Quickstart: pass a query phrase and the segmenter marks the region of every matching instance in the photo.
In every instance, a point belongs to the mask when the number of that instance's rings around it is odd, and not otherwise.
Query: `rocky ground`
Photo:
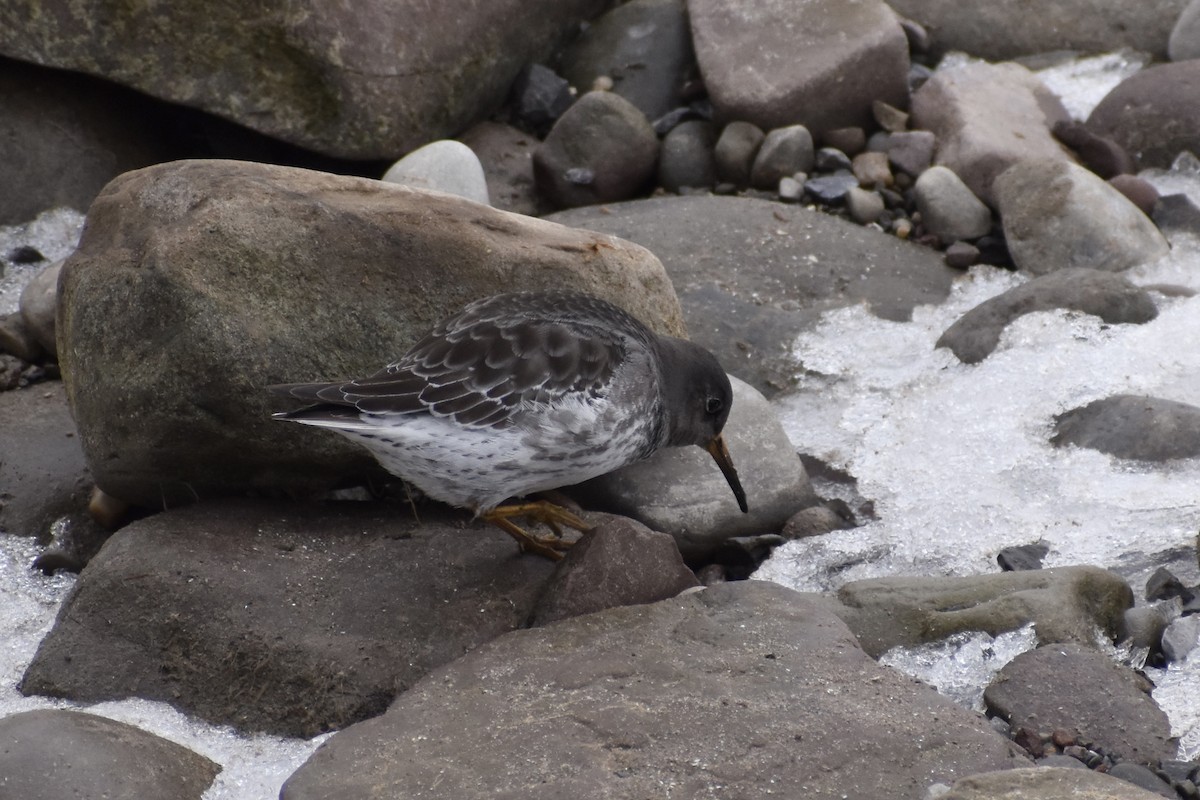
[[[1122,641],[1156,664],[1182,660],[1197,641],[1198,591],[1163,573],[1144,588],[1094,566],[1041,569],[1037,550],[1001,553],[1003,572],[970,578],[880,577],[809,595],[744,577],[780,542],[853,527],[876,513],[868,501],[823,500],[812,487],[827,467],[795,451],[767,400],[795,389],[792,341],[830,309],[859,304],[892,321],[944,299],[965,268],[991,263],[1033,278],[961,316],[937,341],[965,365],[988,360],[1010,322],[1033,311],[1067,308],[1114,325],[1144,325],[1187,287],[1134,284],[1122,273],[1166,254],[1170,238],[1200,231],[1200,211],[1183,195],[1162,196],[1136,172],[1200,149],[1200,3],[958,2],[907,0],[536,2],[270,7],[255,18],[186,3],[150,12],[65,2],[31,19],[0,10],[0,77],[11,188],[0,201],[0,223],[21,223],[56,205],[88,211],[78,250],[37,273],[0,329],[0,530],[42,537],[41,570],[78,570],[80,578],[19,684],[21,692],[81,702],[147,697],[236,730],[306,737],[337,730],[282,787],[281,798],[551,797],[1092,798],[1199,797],[1200,764],[1182,760],[1145,678],[1098,647]],[[595,526],[558,565],[520,554],[502,533],[391,486],[366,453],[331,436],[272,423],[266,385],[374,371],[448,310],[493,291],[563,286],[583,289],[622,304],[658,331],[687,335],[714,351],[737,381],[727,433],[752,512],[742,516],[702,452],[673,451],[568,491]],[[219,765],[137,728],[76,711],[40,710],[0,718],[0,797],[202,797]],[[1200,457],[1200,407],[1125,393],[1065,411],[1046,441],[1155,465]],[[987,691],[985,717],[874,660],[887,651],[978,630],[998,634],[1033,624],[1039,646],[1008,664]],[[1061,49],[1094,54],[1126,47],[1147,63],[1078,120],[1030,69]],[[45,259],[28,246],[8,252],[6,267]]]

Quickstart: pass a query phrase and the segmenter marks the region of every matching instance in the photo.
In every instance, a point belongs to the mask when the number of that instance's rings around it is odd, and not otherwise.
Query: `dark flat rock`
[[[1072,445],[1094,449],[1121,458],[1158,462],[1200,456],[1200,407],[1167,399],[1135,395],[1119,394],[1097,400],[1055,417],[1055,433],[1050,442],[1058,446]]]
[[[293,736],[311,736],[382,712],[394,696],[428,672],[486,641],[523,624],[552,565],[541,558],[518,555],[515,543],[496,528],[423,508],[419,526],[406,505],[347,502],[317,505],[258,501],[229,501],[203,504],[149,517],[117,532],[85,570],[22,679],[20,691],[92,702],[133,696],[163,701],[214,723]]]
[[[124,723],[89,714],[59,708],[24,712],[0,719],[0,798],[7,800],[51,800],[105,798],[170,798],[174,800],[200,800],[221,767],[189,749]]]
[[[1032,312],[1066,308],[1097,316],[1111,324],[1148,322],[1157,316],[1157,308],[1149,293],[1121,276],[1110,272],[1083,268],[1069,268],[1036,278],[986,301],[967,312],[943,333],[935,346],[948,348],[964,363],[978,363],[990,355],[998,344],[1003,330],[1016,318]]]
[[[910,319],[914,306],[944,301],[958,272],[944,265],[938,252],[816,211],[759,199],[707,196],[657,198],[560,212],[548,218],[564,224],[614,234],[647,247],[663,262],[681,300],[691,338],[714,352],[725,368],[769,396],[792,384],[797,367],[790,352],[797,334],[816,322],[825,310],[864,302],[876,316],[901,322]]]
[[[1150,683],[1132,670],[1115,662],[1108,656],[1086,645],[1063,643],[1038,648],[1019,655],[1000,670],[994,682],[985,690],[984,699],[990,713],[1000,716],[1015,729],[1021,728],[1048,736],[1056,730],[1065,730],[1089,747],[1117,759],[1152,765],[1175,756],[1177,743],[1170,735],[1170,721],[1149,695]]]
[[[1028,763],[979,716],[958,707],[924,685],[878,665],[859,649],[848,629],[826,609],[824,601],[764,581],[729,583],[650,605],[612,609],[504,636],[431,675],[400,697],[387,713],[334,735],[284,784],[281,800],[396,798],[513,798],[784,797],[853,800],[884,797],[920,798],[931,781],[948,782],[976,771],[1016,767]]]

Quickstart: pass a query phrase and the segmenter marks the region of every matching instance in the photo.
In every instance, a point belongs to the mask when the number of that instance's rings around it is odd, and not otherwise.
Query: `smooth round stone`
[[[539,188],[550,201],[561,207],[573,207],[627,199],[637,194],[654,174],[660,147],[659,141],[645,115],[630,102],[613,93],[592,91],[584,95],[560,118],[534,155],[535,178]]]
[[[1149,181],[1135,175],[1127,174],[1119,174],[1109,179],[1109,183],[1143,212],[1148,216],[1152,215],[1159,197],[1158,191]]]
[[[751,171],[751,185],[756,188],[767,189],[776,187],[781,179],[799,172],[810,172],[814,164],[814,143],[809,130],[800,124],[786,127],[775,129],[767,133],[755,158]]]
[[[1023,160],[1003,172],[993,184],[996,206],[1013,260],[1022,269],[1035,274],[1044,274],[1067,266],[1117,271],[1155,260],[1170,251],[1168,243],[1154,224],[1117,190],[1093,173],[1071,162],[1056,160]]]
[[[956,241],[949,246],[945,252],[945,263],[952,268],[961,269],[966,269],[979,262],[981,255],[980,249],[969,243],[961,241]]]
[[[766,135],[758,126],[742,121],[734,121],[725,126],[718,139],[715,149],[717,174],[720,181],[730,183],[740,187],[749,186],[751,177],[751,170],[758,152],[764,141]]]
[[[925,228],[944,242],[975,239],[987,234],[992,226],[992,215],[990,210],[953,171],[943,166],[933,166],[926,170],[918,177],[914,186],[914,194]]]
[[[565,78],[580,89],[595,85],[598,79],[641,110],[652,120],[663,116],[679,103],[679,90],[692,63],[690,34],[683,0],[632,0],[614,8],[594,21],[564,53],[562,71]]]
[[[863,225],[878,221],[885,208],[882,196],[877,192],[864,189],[854,185],[849,190],[846,196],[846,203],[851,219],[857,223]]]
[[[1082,164],[1103,178],[1109,179],[1117,175],[1136,173],[1136,165],[1133,159],[1125,149],[1111,138],[1095,134],[1082,123],[1071,121],[1061,120],[1051,129],[1056,139],[1075,151]]]
[[[491,205],[482,163],[471,148],[460,142],[452,140],[439,140],[412,151],[390,167],[381,179],[385,182],[400,184],[418,188],[431,189],[457,195],[481,203]]]
[[[1167,626],[1167,620],[1163,611],[1156,607],[1150,606],[1139,606],[1125,611],[1121,639],[1133,647],[1145,648],[1150,651],[1156,651],[1160,649],[1162,644],[1163,634]]]
[[[786,202],[798,202],[802,199],[804,191],[804,186],[802,181],[796,179],[795,177],[789,176],[781,179],[778,188],[777,192],[780,199]]]
[[[658,183],[668,191],[677,192],[686,187],[711,187],[716,181],[716,163],[714,155],[715,133],[712,123],[701,120],[690,120],[678,124],[663,138],[658,166]]]

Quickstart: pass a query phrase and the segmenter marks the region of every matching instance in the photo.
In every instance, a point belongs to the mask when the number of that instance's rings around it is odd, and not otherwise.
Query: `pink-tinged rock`
[[[800,123],[818,136],[829,130],[872,123],[872,103],[878,100],[903,109],[908,105],[907,73],[909,65],[907,39],[894,12],[879,0],[753,0],[731,3],[720,0],[691,0],[689,10],[696,56],[717,115],[721,121],[746,120],[766,130]]]
[[[1069,115],[1060,101],[1025,67],[1013,63],[995,64],[976,62],[936,72],[913,96],[912,126],[934,132],[938,142],[935,163],[948,167],[980,198],[994,207],[993,181],[1000,173],[1019,160],[1037,158],[1069,162],[1069,154],[1052,136],[1051,129],[1058,120],[1069,120]]]

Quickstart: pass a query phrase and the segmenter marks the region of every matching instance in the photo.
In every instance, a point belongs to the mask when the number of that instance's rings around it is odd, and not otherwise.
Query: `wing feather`
[[[316,419],[324,407],[331,418],[344,418],[349,409],[372,415],[432,414],[452,418],[464,425],[479,427],[508,427],[517,411],[541,404],[552,405],[574,392],[600,396],[632,345],[648,345],[654,336],[641,323],[617,307],[588,296],[568,291],[499,295],[472,304],[438,325],[398,360],[372,376],[349,381],[270,387],[274,391],[315,405],[283,415]]]

